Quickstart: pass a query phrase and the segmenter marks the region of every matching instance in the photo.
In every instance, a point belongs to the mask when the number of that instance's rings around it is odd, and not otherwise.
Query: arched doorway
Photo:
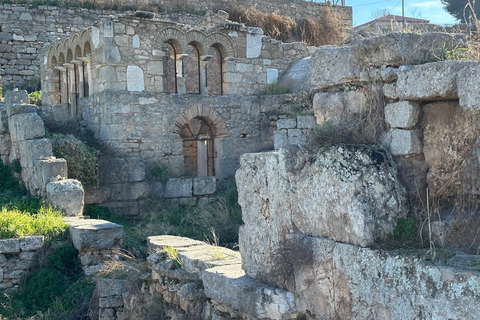
[[[187,123],[183,125],[179,133],[183,141],[184,168],[187,175],[198,176],[215,176],[215,157],[216,159],[215,144],[216,133],[215,127],[209,120],[203,117],[195,117]]]

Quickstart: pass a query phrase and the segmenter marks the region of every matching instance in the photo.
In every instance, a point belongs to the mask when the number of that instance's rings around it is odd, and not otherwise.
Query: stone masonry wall
[[[21,280],[29,269],[35,266],[38,261],[38,252],[44,245],[44,236],[30,236],[18,239],[6,239],[0,240],[0,290],[11,288],[17,288]]]
[[[40,54],[46,46],[64,36],[92,25],[100,15],[109,13],[109,11],[80,9],[71,9],[48,6],[35,6],[8,4],[0,4],[0,77],[3,85],[24,83],[34,78],[40,78]]]
[[[35,196],[41,196],[49,203],[70,216],[80,215],[83,211],[84,199],[84,191],[81,183],[73,179],[67,179],[67,164],[65,159],[57,159],[53,157],[51,140],[44,138],[45,132],[44,122],[38,114],[38,106],[28,104],[29,100],[26,91],[10,91],[5,94],[6,105],[0,108],[0,115],[2,126],[0,137],[0,145],[3,145],[1,157],[3,162],[19,161],[21,168],[21,176],[24,183],[30,193]]]

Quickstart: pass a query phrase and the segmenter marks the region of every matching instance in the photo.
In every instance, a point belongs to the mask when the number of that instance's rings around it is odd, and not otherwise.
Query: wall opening
[[[209,94],[219,95],[223,95],[223,62],[224,64],[223,54],[220,45],[215,45],[210,48],[209,53],[213,58],[205,65],[206,71],[207,86]]]
[[[185,78],[186,94],[200,94],[200,53],[199,49],[197,45],[192,42],[187,48],[186,52],[187,56],[183,59],[183,73]]]
[[[183,150],[185,174],[193,176],[215,176],[215,161],[216,157],[215,146],[215,126],[207,119],[203,117],[195,117],[181,128],[180,135],[183,140]]]
[[[164,88],[164,92],[169,93],[178,93],[177,76],[177,51],[172,43],[165,42],[162,46],[162,50],[165,54],[163,58],[164,69],[164,77],[163,79],[164,83],[163,88]]]

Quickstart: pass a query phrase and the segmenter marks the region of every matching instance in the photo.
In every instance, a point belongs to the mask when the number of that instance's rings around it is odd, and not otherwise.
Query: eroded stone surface
[[[384,111],[385,113],[385,119],[388,124],[393,128],[410,128],[414,127],[417,123],[419,116],[420,111],[420,107],[419,103],[405,101],[395,103],[387,104]]]
[[[69,230],[72,241],[75,248],[80,251],[89,249],[96,250],[115,248],[121,244],[123,240],[124,230],[123,226],[108,221],[97,219],[82,219],[69,217],[65,219],[65,222],[70,225]]]
[[[375,239],[383,237],[392,232],[396,224],[396,220],[406,214],[404,190],[396,179],[396,169],[388,154],[370,149],[340,146],[334,146],[313,154],[295,148],[283,149],[277,152],[246,154],[241,158],[241,166],[236,175],[240,203],[245,224],[241,227],[239,239],[243,265],[248,275],[284,287],[287,280],[273,275],[282,267],[282,251],[286,250],[284,242],[285,236],[294,231],[321,237],[328,237],[337,241],[366,246],[373,244]],[[250,190],[255,190],[254,196]]]
[[[75,216],[79,215],[83,212],[84,198],[84,192],[82,184],[78,180],[70,179],[64,179],[66,180],[55,181],[48,183],[46,187],[46,199],[49,203],[57,208],[62,211],[65,215],[70,216]]]

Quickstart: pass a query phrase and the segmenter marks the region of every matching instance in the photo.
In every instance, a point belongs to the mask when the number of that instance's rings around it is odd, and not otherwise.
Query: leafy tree
[[[465,12],[465,16],[468,20],[471,15],[471,11],[469,7],[466,7],[469,1],[474,9],[474,10],[477,17],[480,17],[480,1],[470,0],[442,0],[442,3],[446,11],[456,18],[463,22],[464,18],[464,10]]]

